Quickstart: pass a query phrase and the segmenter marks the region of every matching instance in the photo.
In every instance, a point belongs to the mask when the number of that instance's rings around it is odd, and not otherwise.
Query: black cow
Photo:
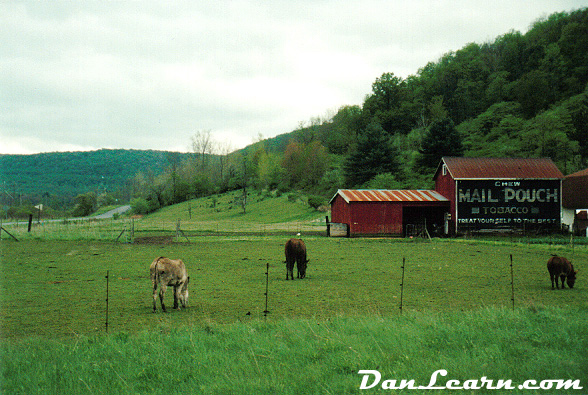
[[[306,270],[308,261],[305,243],[300,239],[289,239],[285,246],[285,250],[286,264],[287,274],[286,278],[288,281],[289,277],[293,280],[293,272],[294,262],[296,262],[297,270],[297,278],[303,279],[306,274]]]
[[[575,271],[573,266],[570,261],[563,257],[553,255],[548,261],[547,266],[549,272],[552,285],[552,289],[557,288],[559,289],[558,278],[561,278],[562,289],[565,289],[564,281],[566,281],[570,289],[574,287],[577,271]]]

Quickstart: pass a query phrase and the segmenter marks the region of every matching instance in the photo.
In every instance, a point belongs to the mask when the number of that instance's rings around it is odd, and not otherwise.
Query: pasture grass
[[[534,244],[524,240],[458,239],[333,239],[316,236],[320,215],[286,196],[264,198],[245,215],[225,206],[225,219],[203,214],[223,207],[219,201],[190,209],[194,219],[180,219],[192,242],[116,243],[112,242],[129,220],[108,220],[83,224],[59,223],[53,228],[22,235],[20,243],[3,237],[0,246],[0,345],[1,393],[201,393],[205,394],[322,393],[359,393],[360,369],[378,369],[385,379],[412,379],[425,386],[434,370],[447,369],[450,379],[510,379],[519,383],[527,379],[580,379],[588,389],[587,331],[585,321],[588,310],[587,273],[588,250],[585,244]],[[148,266],[158,255],[184,259],[190,275],[190,299],[186,310],[152,313],[151,283],[148,277]],[[306,242],[310,261],[306,280],[286,281],[283,251],[286,239],[299,230]],[[545,264],[552,253],[570,257],[579,273],[574,290],[552,290]],[[178,214],[188,215],[182,206],[136,220],[135,225],[139,234],[173,234]],[[283,213],[272,222],[261,213],[272,200]],[[266,273],[269,263],[268,317],[264,317]],[[109,274],[108,336],[105,332],[107,270]],[[197,232],[216,225],[218,236],[202,236]],[[511,254],[513,258],[515,310],[511,300]],[[405,262],[402,314],[400,308],[403,257]],[[167,306],[172,306],[172,295],[168,289]],[[242,232],[260,226],[262,231]],[[233,232],[218,231],[233,226]]]
[[[585,309],[551,307],[510,309],[502,307],[490,307],[464,312],[412,312],[391,317],[335,317],[331,319],[302,318],[226,324],[205,323],[183,328],[161,325],[132,334],[122,331],[112,335],[77,336],[67,339],[30,338],[1,344],[2,393],[19,394],[65,393],[70,394],[107,393],[162,394],[325,394],[390,393],[421,393],[413,390],[391,391],[376,388],[360,392],[361,375],[357,372],[363,369],[378,370],[384,379],[415,380],[416,385],[428,385],[432,373],[440,368],[448,371],[447,378],[440,377],[435,385],[444,385],[447,380],[480,380],[483,376],[495,382],[510,379],[515,387],[527,380],[579,380],[584,389],[588,387],[588,357],[586,353],[588,328],[585,324]],[[484,388],[476,393],[521,393],[521,391],[495,391]],[[430,391],[426,393],[461,393],[465,391]],[[538,390],[523,393],[545,393]]]
[[[190,243],[152,244],[122,244],[87,241],[2,241],[0,293],[0,331],[3,338],[20,338],[33,335],[59,337],[101,333],[105,330],[106,296],[106,274],[109,273],[109,328],[113,331],[134,332],[159,325],[199,325],[204,322],[227,323],[264,319],[266,270],[269,263],[268,320],[298,318],[328,319],[338,316],[395,316],[400,314],[402,259],[406,261],[403,294],[403,311],[424,311],[469,310],[491,306],[512,308],[510,254],[513,259],[515,307],[550,306],[588,308],[588,295],[584,270],[588,261],[588,249],[577,246],[573,251],[567,247],[439,240],[431,242],[397,239],[333,239],[321,237],[305,237],[310,261],[306,279],[286,282],[283,250],[287,237],[232,236],[228,237],[201,237]],[[190,298],[187,310],[153,314],[148,265],[159,256],[182,259],[186,263],[190,277]],[[551,252],[571,258],[580,273],[574,289],[552,291],[546,264]],[[172,294],[168,290],[167,303],[171,307]]]

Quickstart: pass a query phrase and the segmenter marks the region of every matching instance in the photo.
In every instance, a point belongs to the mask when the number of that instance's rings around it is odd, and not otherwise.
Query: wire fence
[[[113,241],[130,243],[143,238],[156,237],[165,237],[175,239],[175,241],[189,241],[193,238],[201,236],[250,235],[294,235],[300,233],[306,235],[326,235],[326,222],[300,222],[264,223],[229,221],[212,221],[178,220],[146,221],[136,218],[129,218],[125,219],[106,219],[96,220],[92,219],[78,220],[57,220],[43,221],[33,224],[29,231],[27,221],[4,224],[0,233],[2,239],[12,238],[18,239],[75,240],[94,240]]]
[[[266,223],[247,221],[223,220],[216,221],[180,220],[155,220],[139,218],[118,218],[116,219],[70,219],[34,221],[29,231],[29,221],[20,221],[0,224],[0,239],[90,240],[113,241],[131,243],[137,239],[160,236],[170,238],[175,241],[186,241],[201,236],[220,236],[249,235],[253,236],[276,235],[327,235],[327,224],[325,220],[283,222],[279,223]],[[588,237],[581,237],[571,234],[556,233],[539,235],[530,233],[510,232],[501,233],[469,233],[459,237],[472,240],[502,241],[512,243],[526,244],[569,245],[588,245]]]

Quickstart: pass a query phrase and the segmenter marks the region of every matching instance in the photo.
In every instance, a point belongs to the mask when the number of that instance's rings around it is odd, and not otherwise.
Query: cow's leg
[[[157,294],[157,284],[155,281],[153,284],[153,312],[156,312],[156,308]]]
[[[566,275],[562,274],[560,277],[562,288],[563,289],[565,289],[565,285]]]
[[[179,293],[181,288],[182,287],[178,285],[174,285],[174,309],[180,309],[179,306]]]
[[[162,284],[160,286],[159,297],[161,305],[163,311],[166,312],[166,310],[164,302],[164,297],[166,290],[167,286]]]

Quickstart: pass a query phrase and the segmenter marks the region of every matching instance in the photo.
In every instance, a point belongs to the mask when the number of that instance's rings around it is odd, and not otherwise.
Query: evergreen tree
[[[346,160],[344,165],[345,169],[347,184],[354,187],[361,186],[366,183],[378,174],[387,173],[398,175],[400,167],[398,161],[399,154],[397,149],[390,142],[390,138],[379,123],[373,122],[369,124],[364,132],[358,136],[357,149]]]
[[[464,151],[460,135],[456,130],[453,121],[448,118],[432,123],[427,130],[423,138],[417,159],[417,166],[423,170],[435,168],[439,164],[440,160],[443,156],[462,156]]]

